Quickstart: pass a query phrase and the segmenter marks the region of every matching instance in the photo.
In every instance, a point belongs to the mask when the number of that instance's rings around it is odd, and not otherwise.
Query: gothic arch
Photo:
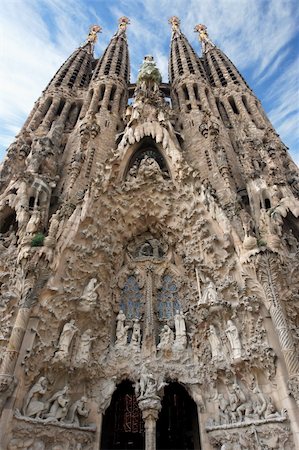
[[[132,166],[135,164],[139,165],[142,159],[147,156],[154,158],[163,173],[167,174],[168,177],[171,177],[171,173],[169,161],[167,156],[162,146],[156,143],[154,139],[150,137],[144,137],[140,142],[131,146],[127,151],[125,155],[121,164],[120,169],[121,178],[124,180]]]
[[[112,397],[111,403],[106,412],[103,419],[101,446],[101,450],[117,449],[121,450],[126,449],[140,450],[144,448],[144,425],[141,412],[138,405],[132,382],[128,380],[123,380],[118,386]]]
[[[190,450],[194,449],[199,450],[201,449],[200,443],[197,407],[195,403],[182,385],[177,382],[171,382],[165,387],[164,394],[162,401],[162,406],[157,423],[157,449],[172,450]]]

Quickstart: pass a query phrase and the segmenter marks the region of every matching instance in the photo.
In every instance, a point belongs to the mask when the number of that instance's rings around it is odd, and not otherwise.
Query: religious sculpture
[[[68,395],[69,388],[66,385],[63,389],[55,393],[48,401],[50,408],[48,413],[43,416],[47,422],[52,421],[56,421],[63,422],[67,415],[69,407],[70,399]]]
[[[55,356],[55,360],[62,360],[66,358],[68,356],[71,343],[75,333],[79,330],[78,329],[75,325],[75,321],[72,319],[71,321],[65,324],[62,331],[59,340],[57,353],[56,351]]]
[[[97,290],[101,283],[97,283],[97,279],[96,278],[92,278],[88,283],[84,289],[79,301],[78,310],[85,312],[91,311],[96,304],[98,296],[97,291]]]
[[[89,414],[89,410],[86,406],[87,402],[87,398],[83,395],[80,399],[73,403],[69,409],[69,411],[67,417],[67,422],[70,423],[75,426],[82,427],[82,418],[87,418]]]
[[[210,344],[212,355],[212,360],[216,361],[220,361],[223,360],[223,353],[221,349],[222,348],[220,340],[217,334],[216,329],[214,325],[210,325],[208,333],[208,339]]]
[[[175,330],[175,339],[173,347],[174,350],[183,350],[186,348],[187,342],[186,326],[185,319],[184,315],[182,311],[177,310],[175,316],[174,314]]]
[[[228,320],[227,322],[226,335],[230,344],[231,352],[231,358],[234,360],[241,358],[242,350],[241,343],[238,330],[232,320]]]
[[[217,303],[218,300],[217,293],[215,286],[216,285],[212,282],[214,281],[209,280],[207,286],[206,286],[202,296],[202,300],[201,303],[206,304],[210,304]]]
[[[46,377],[40,377],[39,379],[33,386],[28,393],[23,406],[23,412],[24,416],[35,418],[41,418],[46,409],[47,409],[48,403],[43,400],[42,399],[48,388],[48,381]]]
[[[131,339],[130,344],[130,348],[132,348],[138,351],[140,351],[141,336],[141,332],[140,323],[138,319],[134,319],[133,323],[133,327]]]
[[[78,365],[82,365],[89,362],[90,352],[91,345],[92,341],[96,340],[96,337],[92,337],[92,331],[91,329],[87,329],[81,336],[78,347],[75,357],[75,364]]]
[[[174,342],[174,334],[170,327],[168,325],[164,325],[160,333],[160,341],[157,346],[157,349],[160,350],[171,350]]]
[[[131,328],[127,325],[125,325],[126,317],[123,311],[121,310],[120,310],[116,318],[116,338],[115,347],[118,348],[124,348],[127,344],[127,335],[128,329]]]

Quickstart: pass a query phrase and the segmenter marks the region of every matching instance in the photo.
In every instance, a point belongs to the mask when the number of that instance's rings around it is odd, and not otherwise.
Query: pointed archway
[[[144,423],[142,418],[142,414],[139,408],[132,383],[126,380],[121,383],[116,390],[113,395],[111,403],[104,416],[102,428],[101,450],[109,450],[114,449],[125,450],[129,449],[136,450],[140,450],[144,449]]]
[[[174,382],[165,387],[164,396],[162,402],[162,408],[157,423],[157,450],[200,450],[199,426],[198,421],[197,407],[195,403],[188,394],[184,387],[178,383]]]

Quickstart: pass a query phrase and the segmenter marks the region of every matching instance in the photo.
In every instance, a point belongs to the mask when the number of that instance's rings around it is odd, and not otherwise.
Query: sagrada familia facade
[[[92,26],[86,42],[72,53],[43,91],[15,141],[10,146],[1,168],[0,189],[0,365],[0,450],[194,449],[199,450],[299,449],[299,205],[299,172],[251,89],[228,57],[210,40],[205,25],[196,25],[203,52],[199,57],[182,32],[177,16],[169,20],[172,31],[168,83],[164,83],[152,56],[145,56],[136,83],[131,84],[126,30],[130,20],[122,16],[117,30],[100,59],[94,59],[93,52],[100,26]]]

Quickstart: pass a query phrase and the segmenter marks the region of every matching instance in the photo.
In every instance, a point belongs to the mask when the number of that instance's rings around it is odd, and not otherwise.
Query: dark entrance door
[[[191,398],[183,387],[177,383],[172,383],[165,387],[165,391],[162,403],[162,408],[157,423],[157,450],[200,450],[199,431],[197,409],[195,402]]]
[[[118,387],[113,395],[111,403],[104,416],[102,430],[101,450],[107,450],[114,449],[125,450],[129,449],[136,450],[144,450],[144,426],[141,412],[138,405],[132,384],[128,381],[123,381]]]

